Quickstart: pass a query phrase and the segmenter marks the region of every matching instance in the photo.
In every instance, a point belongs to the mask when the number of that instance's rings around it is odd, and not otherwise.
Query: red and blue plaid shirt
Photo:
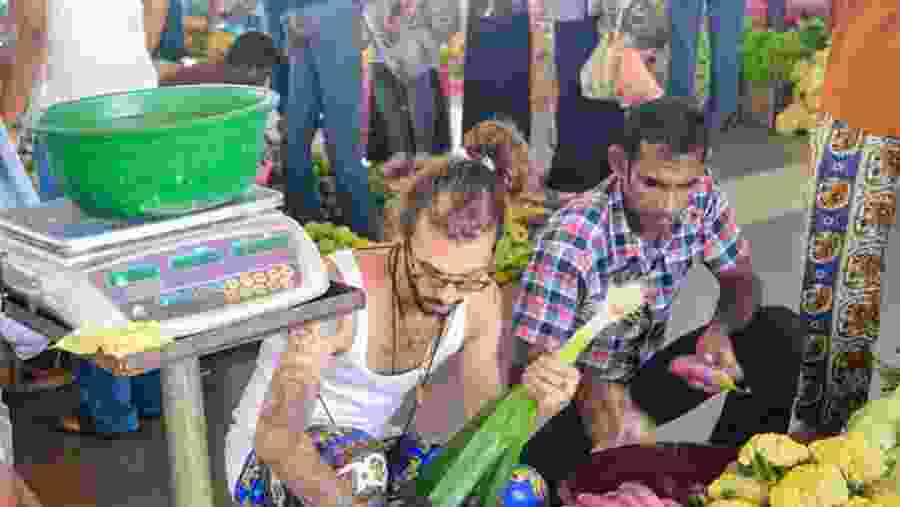
[[[628,382],[637,371],[663,344],[665,326],[670,317],[673,301],[695,259],[700,258],[714,274],[735,269],[739,252],[745,248],[734,214],[719,186],[708,173],[698,184],[701,188],[692,194],[685,221],[675,224],[671,239],[659,244],[641,239],[628,225],[620,179],[614,176],[601,186],[569,203],[554,214],[539,234],[535,253],[521,280],[522,290],[514,308],[513,329],[516,337],[553,352],[569,339],[579,327],[589,321],[606,297],[609,285],[639,279],[647,286],[647,306],[642,318],[612,327],[596,338],[579,359],[579,364],[592,368],[599,377],[609,381]]]

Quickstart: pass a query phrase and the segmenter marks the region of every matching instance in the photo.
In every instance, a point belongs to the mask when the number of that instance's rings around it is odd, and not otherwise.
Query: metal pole
[[[192,357],[171,364],[163,368],[161,373],[164,413],[164,422],[166,430],[170,460],[171,481],[173,500],[171,504],[175,507],[214,507],[212,480],[211,479],[202,380],[198,358]]]

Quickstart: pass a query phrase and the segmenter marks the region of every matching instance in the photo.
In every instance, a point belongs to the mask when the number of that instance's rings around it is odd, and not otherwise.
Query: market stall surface
[[[108,506],[127,505],[135,507],[170,505],[169,469],[163,420],[145,422],[141,432],[113,442],[50,431],[53,418],[71,412],[77,405],[77,393],[71,389],[53,393],[37,395],[4,395],[12,410],[17,460],[49,507],[64,506]],[[803,182],[798,154],[802,152],[802,143],[787,143],[789,147],[761,144],[766,137],[758,132],[746,131],[722,139],[723,150],[715,155],[712,162],[738,210],[738,216],[754,246],[755,265],[765,284],[764,304],[795,306],[800,284],[800,246],[795,237],[803,224],[797,192],[789,192]],[[253,368],[258,345],[250,345],[201,359],[201,368],[210,372],[204,379],[210,448],[217,506],[229,507],[224,480],[223,444],[231,413]],[[703,323],[712,313],[717,292],[712,277],[699,269],[692,276],[675,308],[671,334],[676,335]],[[715,398],[697,410],[663,428],[660,437],[666,440],[701,441],[707,438],[722,403],[720,398]],[[441,402],[443,413],[422,409],[428,422],[444,421],[444,428],[433,427],[435,431],[449,431],[461,424],[459,417],[444,418],[442,413],[461,414],[459,400],[449,397]],[[887,283],[884,305],[900,307],[900,277],[893,276]],[[895,337],[887,336],[879,345],[880,352],[888,353],[899,345]],[[451,392],[452,382],[440,382],[452,373],[452,364],[436,380],[440,390]],[[892,312],[884,308],[885,329],[893,329]],[[765,189],[766,209],[760,206],[760,192]]]

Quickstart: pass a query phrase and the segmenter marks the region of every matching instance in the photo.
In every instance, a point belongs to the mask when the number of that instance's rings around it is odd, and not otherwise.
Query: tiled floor
[[[61,392],[39,397],[7,396],[13,412],[17,461],[24,465],[33,465],[41,476],[37,486],[48,500],[48,506],[77,505],[152,507],[170,505],[168,482],[169,475],[164,432],[160,421],[149,423],[143,432],[125,440],[110,442],[55,433],[48,430],[48,418],[69,412],[78,401],[72,392]],[[754,247],[756,268],[765,283],[765,303],[795,307],[800,282],[798,233],[803,215],[798,212],[797,189],[801,182],[795,162],[802,160],[802,143],[769,142],[765,132],[744,131],[722,139],[723,149],[712,162],[737,208],[740,219]],[[222,450],[230,412],[252,370],[256,347],[250,346],[202,360],[204,367],[214,371],[205,378],[209,440],[219,506],[229,506],[222,477],[224,473]],[[672,334],[679,334],[704,322],[711,314],[717,291],[711,276],[699,269],[691,278],[676,305]],[[670,440],[702,440],[707,437],[721,405],[721,400],[713,399],[701,408],[662,429],[661,437]],[[891,287],[900,287],[900,280],[893,282],[891,278],[887,284],[884,312],[888,324],[883,329],[892,329],[890,307],[900,304],[900,295],[891,294]],[[71,492],[79,488],[97,491],[95,500],[87,490],[81,502],[72,499]],[[447,399],[443,406],[451,414],[459,414],[458,400]],[[888,336],[881,348],[885,351],[896,348],[896,337]],[[458,426],[460,420],[447,421],[450,427]]]

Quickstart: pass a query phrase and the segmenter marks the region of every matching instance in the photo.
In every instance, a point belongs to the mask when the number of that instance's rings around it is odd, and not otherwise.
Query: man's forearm
[[[352,502],[352,493],[349,484],[339,479],[334,469],[322,462],[320,455],[308,433],[291,431],[290,428],[283,427],[278,429],[269,429],[266,437],[273,440],[268,446],[280,446],[281,452],[270,452],[268,458],[261,458],[270,468],[273,474],[286,485],[289,491],[298,498],[303,499],[305,504],[321,507],[345,507]]]
[[[711,322],[711,326],[717,326],[725,335],[731,335],[744,329],[753,317],[760,304],[761,290],[759,278],[751,272],[746,274],[720,277],[720,295],[716,310]]]
[[[334,344],[301,328],[291,333],[287,348],[282,352],[258,421],[255,445],[257,455],[288,488],[294,495],[307,500],[306,504],[324,507],[342,507],[352,495],[350,485],[338,480],[335,470],[321,461],[320,455],[311,438],[305,431],[318,398],[322,369],[328,358],[334,351]]]
[[[43,30],[23,28],[19,35],[15,48],[15,58],[12,68],[11,79],[7,86],[3,86],[2,113],[6,120],[12,120],[12,116],[23,113],[27,106],[28,99],[35,82],[38,77],[38,71],[46,60],[46,35]]]
[[[161,35],[165,28],[168,14],[169,0],[144,0],[144,24],[146,44],[148,52],[152,54],[156,51],[160,43]]]

